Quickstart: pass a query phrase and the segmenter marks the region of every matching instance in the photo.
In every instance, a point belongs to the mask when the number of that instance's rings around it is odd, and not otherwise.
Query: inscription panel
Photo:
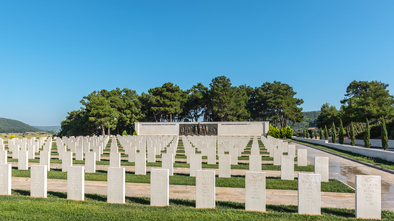
[[[180,124],[179,127],[179,135],[203,135],[201,136],[208,135],[212,135],[217,136],[218,134],[218,125],[216,124],[203,124],[199,123],[197,124]]]

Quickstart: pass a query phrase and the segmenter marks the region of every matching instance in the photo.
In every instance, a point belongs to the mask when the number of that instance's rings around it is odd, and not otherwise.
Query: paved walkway
[[[394,174],[389,173],[357,162],[333,155],[334,154],[327,153],[320,150],[296,143],[296,148],[307,149],[308,151],[308,160],[309,164],[314,164],[314,156],[325,156],[329,157],[329,168],[330,178],[332,178],[340,180],[352,187],[355,188],[355,175],[377,175],[381,176],[382,184],[382,209],[394,211]]]
[[[354,209],[355,201],[355,195],[350,193],[333,193],[323,192],[321,206],[324,207]],[[266,203],[273,205],[298,205],[297,197],[298,191],[290,190],[274,190],[268,189],[266,192]],[[245,201],[245,188],[236,188],[216,187],[216,201],[230,201],[244,203]],[[171,199],[183,199],[196,200],[196,190],[195,186],[177,185],[170,185],[169,191],[170,191],[169,195]],[[132,183],[125,183],[125,192],[126,196],[135,197],[150,197],[150,184]],[[107,195],[107,182],[95,181],[85,181],[85,193]],[[47,185],[48,191],[67,192],[67,180],[49,179]],[[30,190],[30,178],[12,177],[12,189]]]

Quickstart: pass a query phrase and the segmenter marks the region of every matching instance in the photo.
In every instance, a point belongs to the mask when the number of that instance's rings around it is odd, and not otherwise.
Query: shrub
[[[16,136],[12,135],[8,138],[11,139],[16,138],[14,137]]]
[[[335,143],[336,143],[336,133],[335,124],[334,121],[331,129],[332,137],[332,142]]]
[[[389,146],[388,143],[388,136],[386,128],[386,126],[384,118],[382,118],[381,133],[381,138],[382,146],[384,150],[387,150]]]
[[[351,122],[350,127],[350,136],[351,140],[350,143],[352,146],[355,146],[355,133],[354,129],[353,122]]]
[[[344,136],[345,132],[343,126],[342,120],[340,119],[339,135],[339,143],[342,144],[344,143]]]
[[[320,130],[320,140],[323,140],[323,131],[321,127]]]
[[[127,133],[125,129],[122,133],[122,135],[128,136],[127,135]]]
[[[134,129],[133,135],[135,135],[136,137],[137,133]]]
[[[280,130],[281,134],[281,137],[284,138],[291,138],[293,135],[293,130],[289,127],[291,126],[287,126],[285,127]]]
[[[370,147],[370,133],[369,122],[367,118],[366,121],[366,129],[364,135],[364,146],[368,148]]]
[[[328,134],[327,126],[325,126],[325,133],[324,134],[325,140],[328,140],[329,135]]]

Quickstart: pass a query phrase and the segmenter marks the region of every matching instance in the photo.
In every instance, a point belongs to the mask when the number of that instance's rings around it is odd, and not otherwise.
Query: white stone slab
[[[245,178],[245,210],[252,211],[256,211],[265,212],[266,210],[266,173],[264,172],[256,172],[246,171]]]
[[[288,144],[288,148],[287,146],[288,150],[288,156],[290,156],[295,157],[296,151],[295,153],[296,148],[294,144]]]
[[[67,199],[78,200],[84,200],[84,167],[78,166],[69,166],[67,170]]]
[[[112,203],[125,203],[125,168],[115,167],[110,167],[108,168],[107,181],[107,202]]]
[[[162,168],[164,169],[168,169],[170,177],[171,176],[173,176],[173,168],[174,160],[173,155],[172,153],[168,153],[166,154],[162,154]]]
[[[121,163],[121,153],[111,152],[110,155],[110,167],[120,167]]]
[[[207,150],[207,164],[216,164],[216,148],[214,147],[209,147]]]
[[[168,206],[169,204],[169,170],[167,169],[153,169],[151,170],[150,197],[150,205],[153,206]]]
[[[315,174],[299,173],[298,176],[298,213],[302,214],[319,215],[321,214],[321,174]]]
[[[277,146],[273,148],[274,155],[273,156],[273,164],[276,165],[280,165],[281,161],[281,157],[283,154],[283,153],[280,147],[278,146]]]
[[[229,155],[219,155],[219,177],[231,178],[231,156]]]
[[[213,170],[200,170],[196,171],[196,208],[215,208],[215,171]]]
[[[28,151],[21,151],[19,152],[18,165],[18,170],[28,170]]]
[[[128,162],[135,162],[136,147],[135,146],[131,146],[129,149],[128,154]]]
[[[136,153],[135,164],[135,174],[138,175],[146,175],[146,154],[143,152],[138,152],[140,153]]]
[[[231,164],[234,165],[238,165],[238,149],[236,148],[230,147],[229,152],[229,153],[231,156]]]
[[[8,154],[6,150],[1,151],[0,149],[0,164],[7,164],[8,158],[7,154]]]
[[[148,162],[156,162],[156,149],[153,147],[148,147]]]
[[[195,175],[196,177],[196,171],[198,170],[202,170],[202,156],[200,154],[196,154],[191,156],[190,165],[190,176],[194,177]]]
[[[30,188],[30,196],[35,197],[40,197],[47,198],[47,174],[48,168],[47,170],[47,165],[32,165],[31,168]]]
[[[73,164],[73,153],[71,152],[66,152],[65,151],[64,156],[62,160],[62,172],[66,172],[68,171],[68,167],[71,167]]]
[[[82,162],[83,158],[83,147],[78,145],[77,147],[76,145],[76,160],[81,160]]]
[[[11,195],[11,174],[12,172],[11,167],[12,169],[11,164],[0,164],[0,195]]]
[[[298,149],[297,152],[297,165],[300,166],[307,166],[308,163],[307,158],[307,149]]]
[[[282,156],[281,159],[281,179],[284,180],[294,180],[294,157],[292,156]]]
[[[262,162],[261,155],[250,155],[249,158],[249,171],[256,172],[261,172],[262,170]]]
[[[315,174],[320,174],[321,176],[321,182],[328,182],[329,180],[329,157],[315,157]]]
[[[95,173],[96,171],[96,153],[94,152],[89,152],[85,153],[85,172],[88,173]]]
[[[356,191],[356,203],[355,207],[356,211],[356,218],[371,219],[381,219],[381,176],[363,175],[356,175],[355,181]]]
[[[50,158],[51,154],[50,156],[51,153],[48,151],[40,151],[40,165],[46,165],[47,171],[50,171]]]

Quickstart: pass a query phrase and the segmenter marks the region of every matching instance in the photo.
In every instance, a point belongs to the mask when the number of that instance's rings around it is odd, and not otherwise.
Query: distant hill
[[[61,126],[34,126],[34,127],[44,131],[51,131],[60,132]]]
[[[306,128],[312,127],[316,127],[317,119],[320,114],[320,111],[310,111],[308,112],[303,112],[304,120],[304,121],[299,123],[295,123],[295,125],[291,128],[295,129]]]
[[[16,133],[35,132],[40,131],[39,129],[31,126],[22,122],[15,120],[4,118],[0,118],[0,133]]]

